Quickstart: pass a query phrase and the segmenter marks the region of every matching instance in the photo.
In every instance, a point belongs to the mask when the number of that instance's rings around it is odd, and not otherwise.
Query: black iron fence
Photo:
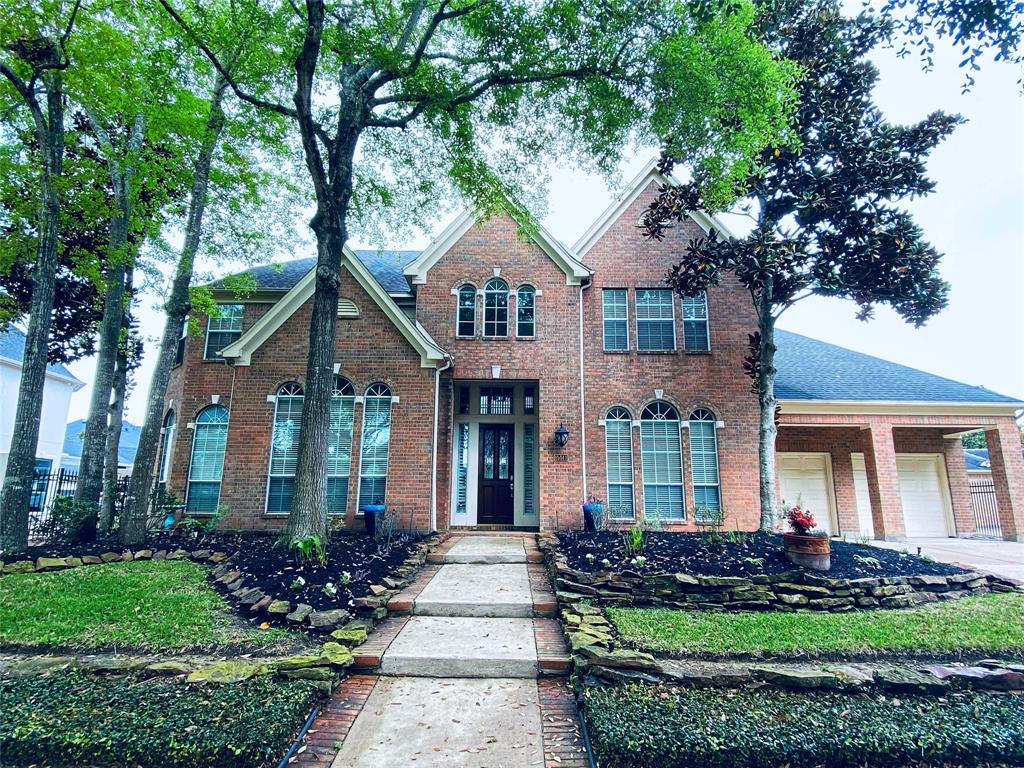
[[[971,499],[975,522],[976,535],[998,538],[1002,536],[998,513],[994,482],[992,480],[972,479],[970,483]]]
[[[73,497],[77,486],[79,474],[73,470],[60,469],[55,472],[41,472],[36,474],[30,498],[29,529],[29,539],[33,542],[40,542],[50,538],[53,526],[53,507],[56,499],[63,497]],[[122,510],[127,495],[130,477],[122,477],[117,480],[115,503],[115,516]]]

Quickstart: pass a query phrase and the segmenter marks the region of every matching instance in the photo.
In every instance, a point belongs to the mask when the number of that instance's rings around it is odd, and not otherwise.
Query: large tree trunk
[[[11,445],[0,500],[0,554],[22,551],[28,544],[28,511],[35,470],[35,460],[43,402],[43,391],[48,360],[47,345],[55,293],[61,199],[59,189],[64,151],[64,111],[62,85],[59,71],[51,71],[43,79],[47,92],[47,104],[45,116],[32,93],[25,97],[32,109],[41,159],[40,195],[37,254],[32,275],[33,288]]]
[[[118,478],[119,454],[129,363],[127,344],[132,319],[130,309],[126,307],[123,317],[121,329],[121,341],[119,345],[115,368],[113,390],[105,448],[103,483],[98,527],[101,532],[109,532],[113,521]],[[125,279],[125,287],[130,301],[133,279],[133,270],[128,269]]]
[[[195,161],[184,243],[180,254],[166,307],[167,314],[158,357],[148,396],[145,422],[142,429],[120,527],[120,541],[127,546],[137,546],[144,541],[156,459],[164,417],[164,403],[168,382],[183,324],[190,310],[189,289],[202,232],[202,223],[208,195],[209,175],[213,157],[224,126],[222,104],[227,82],[218,76],[211,99],[210,110],[202,145]]]
[[[767,531],[773,530],[777,519],[776,484],[776,441],[777,431],[775,416],[777,404],[774,388],[777,371],[774,364],[776,348],[774,341],[775,319],[773,314],[772,295],[773,287],[770,278],[762,290],[757,307],[760,337],[759,360],[759,374],[757,384],[760,413],[759,435],[760,528]]]

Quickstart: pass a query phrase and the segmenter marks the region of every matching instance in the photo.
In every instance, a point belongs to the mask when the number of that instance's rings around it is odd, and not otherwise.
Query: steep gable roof
[[[418,256],[421,251],[411,250],[380,250],[360,249],[351,251],[388,293],[408,293],[409,285],[403,273],[403,266]],[[317,260],[315,256],[281,262],[251,268],[243,273],[254,280],[256,289],[261,291],[290,290],[315,266]],[[222,288],[225,282],[221,279],[213,282],[211,288]]]
[[[6,332],[0,332],[0,357],[10,360],[20,365],[23,361],[26,338],[25,333],[11,325]],[[76,377],[61,363],[47,365],[47,373],[63,378],[74,384],[78,385],[76,389],[85,385]]]

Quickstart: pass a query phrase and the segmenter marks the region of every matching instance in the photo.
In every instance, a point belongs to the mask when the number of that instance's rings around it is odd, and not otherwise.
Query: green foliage
[[[262,677],[235,684],[202,687],[159,679],[144,681],[101,677],[70,672],[0,681],[0,752],[5,766],[52,765],[134,765],[158,768],[261,768],[273,765],[281,756],[317,699],[316,686],[306,681],[281,682]]]
[[[92,540],[95,536],[98,512],[98,506],[93,504],[75,503],[73,496],[58,496],[53,499],[50,514],[51,540],[62,543],[71,544]]]
[[[638,525],[626,530],[622,535],[624,553],[627,558],[631,558],[643,554],[646,545],[644,529]]]
[[[878,558],[856,554],[852,556],[857,562],[868,567],[877,569],[881,567],[881,562]]]
[[[622,639],[648,649],[714,655],[747,654],[777,656],[811,656],[835,653],[873,655],[879,653],[976,654],[1024,656],[1024,594],[991,594],[897,610],[854,611],[845,613],[806,612],[792,613],[712,613],[658,609],[611,608],[607,612]]]
[[[289,547],[293,552],[299,566],[308,564],[318,568],[327,564],[327,555],[323,540],[319,535],[309,535],[289,542]]]
[[[721,531],[724,525],[725,515],[724,509],[719,506],[698,505],[695,509],[695,523],[705,543],[709,545],[721,542]]]
[[[966,449],[987,449],[987,443],[984,431],[970,433],[961,437],[962,446]]]
[[[913,765],[979,765],[987,762],[1016,764],[1024,759],[1024,697],[986,694],[959,694],[945,698],[902,696],[898,699],[882,696],[827,692],[797,693],[768,688],[737,691],[637,685],[584,689],[584,704],[591,738],[599,763],[610,768],[676,768],[682,765],[698,765],[707,768],[748,768],[785,765],[794,768],[811,768],[867,765],[894,768]]]

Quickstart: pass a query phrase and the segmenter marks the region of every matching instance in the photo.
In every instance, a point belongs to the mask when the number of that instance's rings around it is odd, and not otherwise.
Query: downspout
[[[592,279],[588,278],[586,282],[581,282],[579,296],[579,366],[580,390],[581,438],[581,445],[582,459],[581,463],[582,481],[582,499],[585,504],[588,497],[587,470],[586,429],[584,374],[584,324],[583,301],[583,291],[592,285]]]
[[[439,414],[439,392],[440,376],[442,372],[452,367],[453,361],[449,354],[445,353],[446,362],[443,367],[435,369],[434,419],[433,421],[432,452],[431,493],[431,520],[430,525],[432,533],[437,531],[437,470],[438,458],[437,454],[438,444]]]

